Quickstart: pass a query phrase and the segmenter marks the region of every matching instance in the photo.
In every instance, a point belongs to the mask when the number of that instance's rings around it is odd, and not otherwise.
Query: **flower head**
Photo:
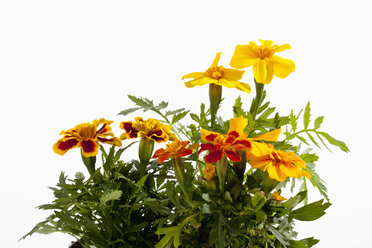
[[[275,192],[272,193],[270,198],[279,202],[281,202],[287,200],[286,198],[282,197],[279,193],[275,191]]]
[[[120,139],[131,139],[139,137],[145,137],[149,139],[153,140],[158,143],[165,142],[169,140],[175,140],[176,136],[171,131],[171,126],[163,124],[158,120],[150,118],[147,120],[145,120],[141,117],[136,117],[134,122],[130,121],[126,122],[120,122],[120,128],[126,131],[120,137]]]
[[[58,154],[63,155],[69,150],[76,147],[80,147],[84,157],[89,157],[96,156],[98,152],[98,142],[116,145],[117,146],[122,146],[121,140],[113,135],[110,125],[113,121],[106,120],[102,118],[98,120],[94,120],[92,123],[84,123],[77,125],[72,129],[66,131],[62,131],[59,135],[65,135],[53,145],[54,152]]]
[[[287,77],[291,73],[295,70],[295,65],[293,61],[289,59],[284,59],[274,54],[291,48],[289,44],[279,45],[273,45],[273,41],[260,39],[261,45],[258,46],[255,42],[251,41],[248,45],[237,45],[230,63],[230,65],[234,68],[240,69],[248,67],[253,66],[253,71],[255,79],[257,83],[269,84],[272,80],[274,75],[282,79]]]
[[[238,81],[243,77],[244,71],[233,69],[227,69],[222,66],[218,66],[218,61],[219,63],[221,53],[217,53],[217,54],[211,66],[204,72],[197,72],[191,73],[184,75],[182,79],[189,78],[193,78],[193,80],[186,82],[185,86],[189,88],[196,86],[201,86],[207,84],[214,84],[227,87],[228,88],[236,88],[246,92],[250,94],[251,88],[248,84]]]
[[[158,159],[158,163],[161,164],[166,160],[170,158],[172,159],[177,158],[183,157],[192,154],[194,148],[195,149],[196,149],[195,145],[191,145],[187,147],[188,146],[190,142],[188,141],[182,141],[177,139],[172,142],[167,144],[166,143],[166,148],[161,148],[155,151],[155,152],[152,158],[156,158]]]
[[[208,182],[209,181],[210,181],[214,179],[215,175],[215,166],[212,164],[206,163],[205,166],[205,170],[203,170],[204,176]]]
[[[265,143],[266,149],[261,149],[261,155],[254,155],[248,152],[246,154],[250,164],[252,167],[257,168],[263,171],[267,171],[270,178],[274,179],[278,181],[282,182],[288,178],[288,177],[297,178],[304,176],[311,179],[311,175],[305,170],[303,170],[306,166],[305,162],[302,160],[292,152],[288,152],[277,150],[270,144],[266,145]],[[260,147],[263,148],[263,146]]]
[[[247,123],[246,119],[242,117],[237,122],[233,122],[236,126],[232,126],[232,121],[230,124],[229,132],[226,134],[222,134],[202,129],[201,132],[201,137],[203,141],[208,143],[201,144],[201,148],[198,153],[200,153],[207,150],[211,152],[204,158],[207,163],[212,163],[222,159],[223,155],[225,155],[231,160],[235,162],[239,162],[240,158],[236,151],[237,150],[241,150],[251,148],[251,143],[246,139],[245,139],[243,131]]]

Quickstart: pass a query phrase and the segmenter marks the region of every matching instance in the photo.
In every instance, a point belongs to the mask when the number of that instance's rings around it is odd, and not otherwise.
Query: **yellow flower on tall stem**
[[[272,80],[274,75],[282,79],[287,77],[291,73],[295,70],[295,65],[293,61],[289,59],[285,59],[281,57],[274,54],[291,48],[289,44],[279,45],[273,45],[273,41],[269,40],[260,40],[261,45],[257,45],[256,43],[252,41],[246,45],[237,45],[234,52],[233,56],[230,62],[230,66],[234,68],[241,69],[253,66],[253,71],[256,83],[269,84]]]
[[[54,152],[60,155],[64,155],[70,149],[78,147],[81,148],[82,155],[85,157],[92,157],[97,155],[99,146],[98,142],[119,146],[123,145],[119,138],[115,137],[110,126],[113,121],[106,120],[102,118],[98,120],[95,120],[91,123],[84,123],[77,125],[73,128],[66,131],[63,131],[59,134],[64,136],[54,144],[53,147]]]
[[[236,88],[245,92],[250,93],[251,87],[247,84],[239,81],[242,77],[245,71],[233,69],[227,69],[222,66],[218,66],[221,54],[219,51],[216,56],[211,66],[204,72],[197,72],[191,73],[184,75],[182,79],[193,78],[191,81],[185,82],[185,86],[189,88],[196,86],[201,86],[207,84],[213,84],[227,87],[228,88]]]
[[[250,164],[253,168],[257,168],[263,171],[267,171],[269,177],[278,181],[281,182],[285,181],[288,177],[297,178],[304,176],[311,179],[311,175],[305,170],[306,166],[305,162],[292,152],[288,152],[277,150],[270,144],[264,144],[266,147],[266,149],[260,149],[261,155],[254,155],[249,152],[245,153]],[[264,146],[260,147],[263,148]]]

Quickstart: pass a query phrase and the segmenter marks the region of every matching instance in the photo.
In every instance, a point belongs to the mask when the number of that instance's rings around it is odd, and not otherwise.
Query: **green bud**
[[[139,158],[142,164],[148,164],[148,163],[152,156],[154,148],[154,140],[148,139],[146,137],[142,137],[139,144]]]

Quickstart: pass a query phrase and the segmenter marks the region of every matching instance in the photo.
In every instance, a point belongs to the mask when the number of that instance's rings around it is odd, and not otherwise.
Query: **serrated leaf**
[[[165,115],[167,116],[176,114],[185,110],[185,108],[180,108],[182,109],[178,109],[171,111],[166,111]]]
[[[323,122],[324,116],[320,116],[316,118],[314,122],[314,129],[316,129],[320,128],[320,127]]]
[[[308,102],[305,108],[303,119],[305,129],[307,129],[309,125],[310,121],[310,102]]]
[[[120,199],[121,195],[122,195],[122,191],[120,190],[113,190],[115,191],[105,193],[101,196],[100,200],[101,204],[105,204],[107,202],[112,200],[116,200]]]
[[[290,198],[286,201],[282,203],[282,206],[286,207],[284,208],[292,209],[300,203],[305,199],[307,195],[307,191],[300,191],[298,194],[293,197]]]
[[[176,123],[177,122],[186,116],[189,112],[190,111],[185,111],[178,113],[173,116],[172,120],[172,124]]]
[[[292,130],[294,133],[297,129],[297,119],[295,115],[293,114],[293,110],[291,110],[290,118],[291,128],[292,126]]]
[[[331,203],[324,203],[323,205],[323,199],[322,199],[318,201],[317,201],[295,210],[290,213],[290,216],[295,219],[302,221],[311,221],[315,220],[319,218],[325,214],[325,210],[331,206]]]
[[[267,109],[259,116],[258,120],[259,118],[259,120],[263,120],[265,119],[269,116],[275,111],[275,107],[272,107]]]
[[[168,102],[165,102],[163,101],[159,103],[155,108],[159,110],[160,110],[164,109],[168,107]]]
[[[257,191],[252,199],[252,207],[256,210],[258,210],[262,208],[266,202],[266,199],[264,195],[259,192],[258,193]]]
[[[319,148],[321,148],[316,141],[312,135],[308,132],[306,132],[306,133],[310,139],[313,143],[314,144]]]
[[[122,111],[118,113],[118,115],[122,115],[124,116],[134,112],[140,109],[140,107],[133,107],[135,108],[130,108]]]
[[[306,139],[301,136],[297,135],[295,135],[295,137],[302,141],[304,143],[308,145],[309,145],[309,144]]]
[[[144,109],[145,110],[147,110],[151,108],[154,108],[153,102],[150,100],[146,98],[138,97],[140,98],[130,95],[128,95],[128,98],[137,105]]]
[[[343,151],[345,152],[349,152],[350,151],[349,149],[344,142],[338,140],[334,138],[327,133],[323,132],[316,132],[321,135],[331,144],[338,147]]]
[[[275,229],[275,228],[270,225],[269,226],[268,225],[269,229],[274,235],[279,242],[282,243],[283,246],[286,247],[290,244],[289,243],[282,234]]]

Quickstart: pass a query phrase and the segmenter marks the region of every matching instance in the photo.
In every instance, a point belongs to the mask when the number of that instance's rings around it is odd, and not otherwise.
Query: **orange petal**
[[[271,131],[267,133],[260,135],[252,139],[253,140],[272,141],[276,141],[277,143],[278,139],[278,138],[281,132],[281,129],[277,129],[272,131]]]

